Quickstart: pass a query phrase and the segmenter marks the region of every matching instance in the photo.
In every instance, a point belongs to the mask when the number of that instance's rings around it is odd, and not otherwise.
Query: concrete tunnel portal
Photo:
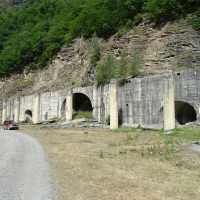
[[[93,107],[91,101],[88,96],[84,95],[86,94],[78,93],[74,93],[73,96],[73,110],[76,116],[77,113],[87,113],[87,116],[89,112],[90,114],[90,118],[92,115],[93,111]]]
[[[26,122],[31,121],[32,121],[32,111],[28,109],[25,111],[25,121],[28,121]]]
[[[181,101],[176,101],[175,104],[175,117],[177,122],[182,125],[192,122],[195,122],[197,119],[197,115],[196,111],[192,105],[188,103]]]

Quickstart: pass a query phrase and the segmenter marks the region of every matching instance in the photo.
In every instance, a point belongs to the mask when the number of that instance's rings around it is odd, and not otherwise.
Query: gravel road
[[[53,185],[49,176],[48,163],[46,157],[40,144],[36,140],[29,136],[18,132],[12,131],[6,131],[0,130],[0,200],[54,200],[54,194]]]

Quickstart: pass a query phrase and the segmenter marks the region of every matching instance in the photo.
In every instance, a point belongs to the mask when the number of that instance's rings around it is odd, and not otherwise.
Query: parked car
[[[12,120],[7,120],[5,121],[4,121],[3,125],[3,129],[6,130],[15,130],[19,129],[18,125]]]

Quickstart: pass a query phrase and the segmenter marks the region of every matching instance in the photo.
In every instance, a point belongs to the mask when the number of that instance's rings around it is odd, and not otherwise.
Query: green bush
[[[139,55],[136,54],[132,57],[130,57],[124,53],[121,55],[121,59],[119,60],[114,59],[111,55],[107,56],[103,61],[97,65],[96,73],[97,71],[97,84],[100,85],[104,85],[109,83],[111,79],[125,79],[128,77],[134,77],[138,75],[139,75],[141,66],[141,60],[139,56]]]
[[[130,59],[130,60],[127,65],[128,71],[128,75],[134,77],[138,75],[139,75],[140,71],[139,73],[139,70],[142,66],[142,60],[138,54],[136,54],[131,58]]]
[[[153,20],[159,23],[164,22],[175,19],[179,17],[184,16],[188,13],[190,13],[196,11],[200,6],[200,1],[196,0],[147,0],[145,3],[145,10]]]
[[[100,85],[104,85],[109,83],[111,79],[115,77],[115,71],[114,73],[115,65],[114,60],[112,56],[111,57],[110,55],[105,58],[104,62],[98,64],[96,70],[96,74],[97,84]]]
[[[90,48],[90,61],[91,67],[94,67],[95,68],[97,64],[98,60],[99,61],[101,57],[101,50],[99,44],[98,38],[95,36],[93,36],[90,41],[90,46],[89,44]]]
[[[156,21],[162,22],[163,21],[167,19],[172,19],[178,16],[180,11],[178,7],[178,1],[176,0],[148,0],[146,3],[146,7],[145,7],[147,12],[148,12],[150,17]]]
[[[200,31],[200,10],[194,14],[191,16],[190,16],[188,21],[190,22],[195,30]]]

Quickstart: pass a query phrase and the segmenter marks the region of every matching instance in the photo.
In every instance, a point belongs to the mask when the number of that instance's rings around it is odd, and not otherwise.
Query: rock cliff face
[[[144,76],[152,74],[159,74],[171,70],[181,70],[187,68],[195,68],[200,66],[200,34],[189,26],[186,21],[182,20],[177,22],[169,23],[162,27],[158,28],[153,28],[153,25],[145,23],[139,25],[122,36],[116,35],[106,41],[99,40],[101,50],[102,58],[109,54],[110,54],[119,59],[124,52],[130,56],[137,54],[141,60],[142,66],[140,70]],[[60,51],[44,70],[33,72],[24,72],[24,74],[14,76],[7,80],[2,81],[0,84],[1,92],[7,96],[12,95],[17,92],[28,94],[33,92],[71,87],[90,85],[95,82],[95,70],[91,70],[90,59],[89,41],[85,41],[84,39],[75,39],[72,44],[64,46]]]
[[[143,71],[144,75],[161,73],[170,70],[178,70],[186,68],[191,68],[200,66],[200,34],[194,30],[187,23],[183,21],[183,22],[174,23],[170,23],[159,29],[155,29],[148,25],[143,24],[137,27],[129,32],[125,35],[120,38],[113,37],[109,42],[111,48],[107,49],[106,53],[111,53],[118,57],[122,51],[126,51],[130,56],[135,54],[135,53],[139,54],[143,64],[143,69],[140,69]]]

